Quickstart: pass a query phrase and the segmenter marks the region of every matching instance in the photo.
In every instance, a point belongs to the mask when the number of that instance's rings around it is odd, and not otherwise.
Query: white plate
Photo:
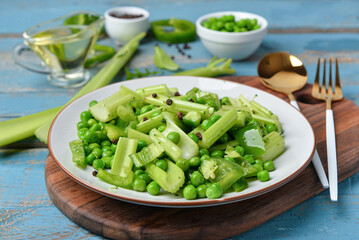
[[[110,85],[92,92],[81,97],[67,106],[58,114],[51,127],[49,135],[49,149],[52,156],[59,167],[73,179],[82,185],[92,190],[110,197],[134,203],[154,206],[169,207],[194,207],[218,205],[242,200],[254,197],[263,194],[281,186],[291,180],[296,176],[308,165],[313,154],[315,143],[315,137],[311,126],[305,117],[296,109],[281,99],[263,91],[247,86],[227,81],[207,78],[193,77],[186,77],[163,76],[159,77],[152,77],[122,82]],[[119,90],[122,85],[134,90],[138,88],[165,83],[170,87],[177,87],[182,95],[194,87],[198,87],[202,90],[218,93],[220,97],[228,96],[235,97],[243,94],[247,99],[251,99],[256,95],[256,101],[265,106],[278,116],[283,126],[286,149],[284,153],[275,160],[276,170],[270,173],[271,179],[267,182],[253,181],[249,183],[249,187],[240,193],[234,192],[224,194],[220,199],[211,200],[207,199],[188,200],[171,194],[163,193],[157,196],[153,196],[145,192],[140,192],[119,188],[115,188],[92,175],[93,168],[89,166],[84,170],[77,167],[73,164],[69,147],[69,142],[78,138],[76,124],[80,121],[79,117],[81,112],[88,109],[88,105],[90,101],[95,100],[99,101],[113,94]]]

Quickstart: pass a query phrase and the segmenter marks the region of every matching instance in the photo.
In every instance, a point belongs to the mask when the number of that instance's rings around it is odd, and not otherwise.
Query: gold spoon
[[[287,95],[290,101],[291,105],[300,110],[299,106],[296,101],[293,92],[294,92],[304,87],[307,81],[307,72],[301,60],[294,56],[284,52],[278,52],[276,53],[269,54],[262,58],[258,65],[258,74],[262,83],[267,87],[273,90],[283,93]],[[312,161],[319,178],[324,188],[328,188],[329,184],[325,172],[318,154],[316,148]]]

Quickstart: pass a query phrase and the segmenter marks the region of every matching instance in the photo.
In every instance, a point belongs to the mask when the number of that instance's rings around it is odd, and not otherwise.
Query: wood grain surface
[[[59,169],[50,156],[46,159],[45,173],[46,185],[50,197],[56,206],[68,217],[74,222],[96,234],[115,239],[221,239],[231,237],[249,230],[288,210],[323,191],[321,185],[313,167],[311,163],[296,179],[273,191],[258,197],[235,203],[220,206],[189,209],[160,208],[137,205],[112,199],[91,191],[75,182]],[[340,182],[359,171],[359,107],[347,99],[333,103],[333,109],[335,118],[338,160],[338,172]],[[311,86],[307,84],[305,88],[295,94],[303,113],[307,117],[315,132],[317,143],[317,148],[325,169],[327,169],[326,158],[325,127],[325,103],[315,100],[310,96]],[[267,89],[262,86],[257,77],[225,77],[224,79],[238,82],[264,90],[287,100],[285,96]]]

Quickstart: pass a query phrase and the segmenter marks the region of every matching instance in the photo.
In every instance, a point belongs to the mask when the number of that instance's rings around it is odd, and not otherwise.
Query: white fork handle
[[[335,132],[334,121],[333,112],[331,109],[327,109],[326,112],[326,133],[327,153],[329,182],[329,186],[330,196],[331,201],[338,201],[338,184],[337,163],[336,143]]]
[[[323,188],[328,188],[329,186],[328,180],[326,175],[321,161],[318,153],[316,149],[315,148],[314,156],[313,154],[312,162],[319,178]],[[292,105],[299,110],[300,110],[299,106],[296,101],[291,100],[290,103]]]

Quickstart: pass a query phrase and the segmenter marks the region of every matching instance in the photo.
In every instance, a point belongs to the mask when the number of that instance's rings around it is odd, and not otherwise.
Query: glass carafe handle
[[[39,73],[49,74],[50,72],[49,68],[43,63],[42,62],[40,58],[35,55],[31,49],[29,46],[24,43],[19,43],[21,44],[16,45],[13,50],[13,57],[16,63],[25,68],[32,71]],[[25,58],[25,53],[30,53],[36,56],[37,59],[36,61],[31,61]]]

